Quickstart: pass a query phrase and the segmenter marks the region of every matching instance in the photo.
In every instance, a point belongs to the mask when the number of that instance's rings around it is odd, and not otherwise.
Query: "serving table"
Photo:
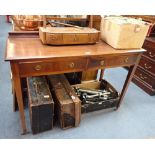
[[[25,119],[23,97],[22,95],[21,78],[32,76],[37,76],[54,74],[58,74],[72,72],[77,72],[81,71],[103,69],[108,68],[112,68],[124,66],[128,66],[129,70],[121,93],[119,102],[117,108],[119,107],[121,103],[126,92],[130,82],[133,76],[138,63],[142,54],[146,50],[142,49],[122,50],[117,50],[113,48],[101,40],[98,44],[90,45],[81,45],[59,46],[51,46],[43,45],[40,40],[37,32],[10,32],[8,38],[6,47],[5,60],[10,61],[12,76],[13,84],[13,88],[15,92],[18,104],[19,110],[22,129],[22,133],[25,134],[27,131]]]

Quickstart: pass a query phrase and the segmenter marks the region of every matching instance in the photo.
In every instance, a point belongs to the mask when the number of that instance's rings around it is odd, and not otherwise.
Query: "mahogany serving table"
[[[22,128],[22,132],[24,135],[27,131],[25,119],[23,100],[22,93],[21,82],[21,78],[26,77],[33,76],[37,76],[62,73],[83,71],[110,68],[114,67],[127,66],[130,68],[125,82],[121,94],[117,109],[121,103],[130,82],[132,78],[142,53],[146,50],[142,49],[126,50],[117,50],[108,45],[102,41],[94,45],[82,45],[60,46],[51,46],[43,45],[40,40],[37,32],[26,33],[24,32],[13,32],[9,34],[7,42],[5,60],[10,62],[12,74],[14,89],[17,99],[19,109],[20,117]]]

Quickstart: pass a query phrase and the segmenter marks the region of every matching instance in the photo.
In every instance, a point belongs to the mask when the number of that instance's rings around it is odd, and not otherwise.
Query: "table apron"
[[[109,68],[126,66],[130,66],[134,65],[137,59],[138,55],[139,54],[130,54],[126,55],[122,55],[116,56],[117,55],[104,56],[100,56],[84,58],[68,59],[67,58],[63,60],[62,59],[55,61],[51,60],[45,61],[26,61],[18,62],[19,71],[20,77],[37,76],[43,75],[58,74],[72,72],[76,72],[89,70],[102,69]]]

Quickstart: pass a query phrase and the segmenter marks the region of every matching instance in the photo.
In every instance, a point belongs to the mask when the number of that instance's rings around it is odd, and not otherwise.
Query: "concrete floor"
[[[118,111],[105,112],[103,111],[94,112],[82,115],[82,119],[81,123],[79,127],[66,130],[62,130],[55,126],[54,129],[40,134],[34,135],[31,134],[28,109],[26,109],[26,120],[28,129],[30,133],[26,135],[20,135],[20,127],[19,112],[13,112],[12,107],[12,96],[11,92],[10,71],[10,67],[8,62],[4,62],[4,56],[7,36],[7,32],[11,30],[11,24],[5,22],[4,16],[0,16],[0,138],[24,138],[22,139],[31,138],[36,138],[67,139],[74,139],[98,138],[96,139],[103,138],[155,138],[155,96],[151,97],[138,87],[132,83],[130,85],[126,95],[123,101],[123,103]],[[120,91],[127,74],[126,70],[122,68],[115,69],[110,69],[106,70],[105,74],[105,78],[110,82]]]

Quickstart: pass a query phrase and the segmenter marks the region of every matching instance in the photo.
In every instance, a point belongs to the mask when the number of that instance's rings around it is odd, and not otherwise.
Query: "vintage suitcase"
[[[116,109],[118,104],[119,99],[119,95],[115,88],[109,83],[105,80],[100,81],[102,82],[97,81],[93,82],[89,82],[75,85],[73,85],[73,87],[79,96],[82,102],[81,108],[81,112],[84,113],[100,110],[105,109],[111,108]],[[89,90],[97,91],[101,92],[103,90],[107,92],[110,92],[108,96],[104,99],[99,99],[99,97],[94,97],[93,99],[89,99],[88,100],[86,95],[86,98],[83,98],[83,94],[82,94],[77,91],[78,89]],[[85,94],[89,96],[91,95],[89,93]],[[100,89],[101,91],[99,91]]]
[[[45,77],[31,77],[27,78],[28,93],[29,101],[29,106],[30,116],[31,126],[33,134],[39,133],[43,131],[49,130],[53,128],[53,123],[54,107],[54,103],[51,94],[50,90]]]
[[[40,27],[39,30],[39,35],[41,40],[43,44],[56,45],[62,45],[79,44],[94,44],[99,41],[99,31],[95,29],[91,28],[84,27],[79,28],[71,27],[49,27],[43,28],[45,27]]]
[[[55,102],[56,115],[61,128],[64,129],[65,129],[78,126],[80,124],[81,116],[81,102],[78,97],[75,93],[73,89],[70,85],[66,78],[63,74],[59,75],[52,75],[47,77],[53,94],[53,98]]]
[[[149,28],[150,26],[150,24],[146,22],[132,18],[124,17],[102,17],[101,24],[101,39],[113,47],[117,49],[128,49],[141,48],[143,44]]]

